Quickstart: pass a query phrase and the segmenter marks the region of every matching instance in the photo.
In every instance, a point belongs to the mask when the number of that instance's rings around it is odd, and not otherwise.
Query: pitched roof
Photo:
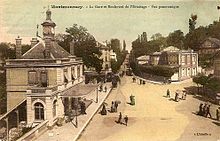
[[[145,55],[138,57],[137,60],[149,60],[150,56],[148,55]]]
[[[162,51],[177,51],[181,49],[177,49],[179,48],[173,46],[169,46],[169,47],[163,49]]]
[[[220,40],[216,38],[208,37],[210,38],[205,39],[203,42],[203,43],[208,40],[216,44],[220,47]]]
[[[23,59],[43,59],[45,58],[44,53],[45,47],[45,43],[42,41],[41,41],[38,43],[24,54],[22,56]],[[50,53],[50,57],[51,59],[58,58],[67,58],[72,55],[69,53],[60,46],[59,46],[57,42],[53,41],[51,41]]]

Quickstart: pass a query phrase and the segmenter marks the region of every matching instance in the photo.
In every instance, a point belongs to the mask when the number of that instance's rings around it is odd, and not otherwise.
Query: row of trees
[[[111,39],[110,44],[108,44],[108,45],[116,54],[117,61],[112,59],[111,61],[111,65],[112,71],[113,73],[117,73],[119,70],[121,66],[125,59],[127,52],[126,54],[125,48],[126,50],[126,44],[124,40],[123,43],[123,49],[121,49],[121,47],[120,40],[118,39]]]
[[[196,28],[197,15],[192,14],[190,18],[189,19],[189,31],[185,36],[184,33],[180,30],[176,30],[172,32],[166,37],[162,36],[159,32],[151,36],[151,40],[147,42],[141,42],[138,38],[132,42],[132,50],[134,50],[135,56],[135,57],[139,57],[139,56],[152,53],[152,52],[159,51],[165,47],[170,46],[174,46],[180,49],[186,49],[190,48],[194,50],[198,50],[201,44],[206,38],[211,37],[215,38],[220,39],[220,33],[219,35],[220,27],[220,21],[215,21],[207,26],[200,26]]]

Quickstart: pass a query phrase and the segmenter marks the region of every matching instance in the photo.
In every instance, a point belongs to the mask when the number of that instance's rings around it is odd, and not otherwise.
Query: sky
[[[196,26],[206,26],[210,24],[215,20],[219,20],[220,12],[216,7],[220,5],[220,1],[215,0],[211,1],[202,1],[198,0],[194,1],[186,0],[188,1],[108,1],[86,1],[58,0],[1,0],[0,5],[0,42],[10,42],[15,43],[15,38],[19,35],[22,39],[23,43],[29,44],[32,37],[35,37],[36,33],[36,25],[42,23],[45,18],[45,12],[49,5],[49,7],[52,12],[52,20],[57,24],[55,31],[57,33],[65,33],[65,29],[76,23],[77,24],[86,27],[91,34],[100,42],[108,41],[113,38],[118,38],[122,41],[125,40],[128,49],[131,50],[131,42],[135,40],[141,32],[146,32],[149,40],[152,35],[156,33],[161,33],[164,37],[175,30],[182,30],[185,35],[188,31],[188,21],[191,14],[197,14],[198,17]],[[83,6],[83,9],[75,8],[52,8],[51,5],[61,6],[59,5],[68,6]],[[124,8],[97,8],[99,6],[107,6],[109,5],[124,6]],[[131,5],[146,7],[148,8],[130,8]],[[159,8],[159,6],[173,6],[177,8]],[[38,31],[42,36],[42,27],[40,26]],[[129,8],[125,8],[126,4]],[[94,8],[87,8],[92,7]]]

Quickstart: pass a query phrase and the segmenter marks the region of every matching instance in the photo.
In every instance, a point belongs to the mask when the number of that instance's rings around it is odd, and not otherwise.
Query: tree
[[[22,54],[26,53],[31,47],[30,45],[22,45]]]
[[[0,43],[0,51],[1,57],[0,55],[1,59],[5,60],[6,59],[12,59],[16,58],[15,52],[15,48],[14,47],[12,48],[10,43]]]
[[[151,36],[152,41],[153,40],[157,40],[161,38],[162,36],[162,34],[158,33],[154,34]]]
[[[126,43],[124,39],[123,41],[123,51],[127,50],[126,49]]]
[[[192,32],[195,28],[197,17],[197,15],[195,15],[191,14],[191,18],[189,20],[189,32]]]
[[[73,41],[74,43],[74,52],[77,57],[82,57],[83,62],[85,66],[89,68],[91,67],[95,68],[98,73],[100,73],[102,66],[103,61],[101,58],[100,60],[101,52],[97,46],[96,45],[96,41],[94,37],[90,34],[86,28],[82,26],[78,26],[77,24],[73,24],[73,26],[66,29],[67,34],[59,34],[56,38],[60,46],[61,45],[65,50],[69,51],[69,43]]]
[[[111,45],[111,49],[113,49],[113,50],[117,55],[120,51],[120,40],[118,39],[111,39],[110,43]]]
[[[207,76],[203,74],[199,74],[197,77],[196,75],[193,79],[193,83],[194,81],[197,85],[198,87],[200,83],[201,86],[202,84],[202,94],[205,94],[205,88],[208,84],[208,82],[209,84],[212,77],[212,75]]]
[[[190,48],[196,51],[198,50],[202,42],[208,37],[209,37],[208,28],[206,27],[201,26],[199,27],[193,31],[187,34],[186,35],[184,41],[184,45],[186,48]]]
[[[180,30],[175,30],[175,31],[169,34],[167,38],[167,45],[170,46],[174,46],[180,49],[183,49],[184,33]]]

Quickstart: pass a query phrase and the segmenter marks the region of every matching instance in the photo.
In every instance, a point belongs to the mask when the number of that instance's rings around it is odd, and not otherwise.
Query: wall
[[[8,68],[6,71],[7,90],[7,112],[19,103],[24,99],[25,99],[26,90],[28,86],[27,87],[28,80],[27,73],[27,69],[25,68]]]

